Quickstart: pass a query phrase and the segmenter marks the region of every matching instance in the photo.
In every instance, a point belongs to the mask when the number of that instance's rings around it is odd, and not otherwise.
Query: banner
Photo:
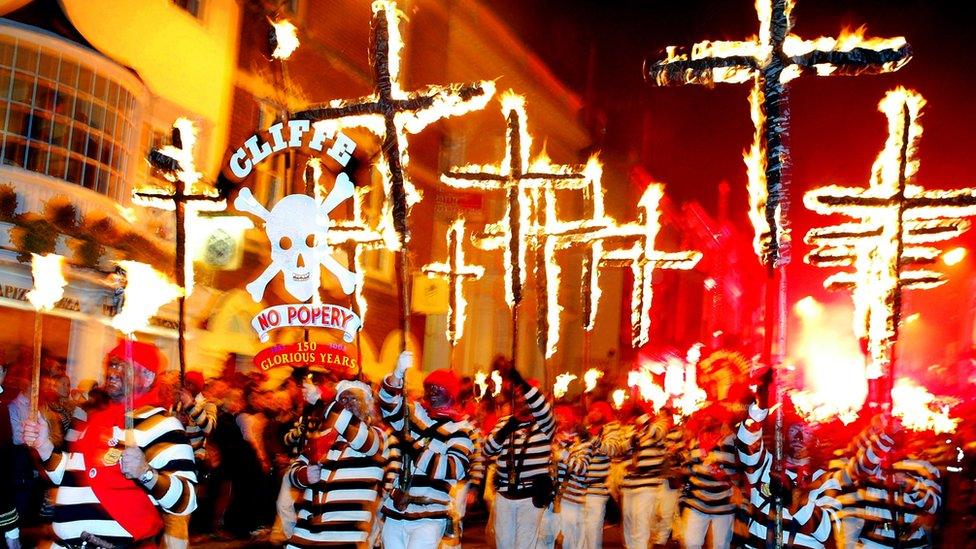
[[[269,338],[268,333],[274,329],[289,327],[318,328],[330,328],[343,331],[343,341],[352,342],[355,335],[361,326],[361,318],[349,309],[341,306],[328,304],[293,304],[291,305],[279,305],[266,308],[252,319],[251,325],[262,342],[266,342]]]
[[[433,278],[423,274],[413,276],[411,303],[412,312],[425,315],[448,314],[450,289],[448,282],[442,278]]]
[[[263,371],[280,366],[296,366],[321,367],[336,370],[343,370],[354,369],[358,367],[356,358],[348,355],[344,346],[336,344],[319,344],[315,342],[299,342],[294,344],[278,345],[264,349],[255,356],[253,360],[256,367]]]

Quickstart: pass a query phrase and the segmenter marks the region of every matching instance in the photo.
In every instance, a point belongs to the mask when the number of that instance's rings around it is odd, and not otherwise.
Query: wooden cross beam
[[[178,298],[178,353],[181,384],[186,370],[185,339],[185,296],[192,291],[193,279],[193,261],[186,258],[186,227],[188,218],[193,219],[198,211],[220,211],[226,207],[225,201],[213,187],[200,185],[201,175],[196,169],[193,154],[196,138],[194,125],[189,119],[179,118],[174,122],[170,145],[150,151],[148,160],[152,168],[161,172],[165,180],[172,184],[167,189],[153,183],[133,191],[133,201],[139,205],[175,211],[175,273],[177,285],[184,290]]]
[[[940,249],[926,245],[957,237],[970,226],[963,218],[976,215],[976,188],[945,190],[926,190],[913,183],[919,164],[916,147],[923,131],[918,121],[924,100],[918,93],[900,88],[888,93],[879,106],[888,118],[889,135],[884,148],[875,163],[868,188],[830,186],[812,190],[805,197],[805,206],[823,215],[840,214],[858,221],[808,231],[804,241],[816,247],[806,258],[807,263],[821,267],[849,267],[854,271],[843,271],[828,277],[824,284],[828,289],[850,289],[855,303],[855,334],[867,338],[872,361],[871,377],[878,377],[891,359],[891,347],[897,339],[901,310],[901,291],[908,289],[926,289],[942,285],[946,279],[942,273],[917,267],[936,262],[941,253]]]
[[[789,191],[791,163],[788,142],[790,119],[787,83],[799,76],[813,71],[820,76],[874,74],[896,71],[911,59],[911,49],[903,38],[866,40],[858,32],[841,37],[804,40],[792,34],[794,0],[756,0],[760,24],[758,39],[743,41],[706,41],[695,44],[689,53],[670,46],[666,60],[645,62],[645,79],[654,85],[663,86],[686,84],[742,83],[753,79],[754,89],[751,98],[757,140],[753,147],[755,165],[750,167],[751,218],[756,230],[756,250],[765,264],[773,267],[789,263]]]
[[[464,294],[464,282],[480,279],[484,274],[484,267],[466,263],[464,255],[464,229],[465,223],[463,218],[459,218],[452,224],[447,233],[447,258],[445,262],[433,263],[424,266],[422,270],[429,276],[447,280],[450,289],[447,334],[448,340],[453,348],[463,336],[465,319],[466,301]]]

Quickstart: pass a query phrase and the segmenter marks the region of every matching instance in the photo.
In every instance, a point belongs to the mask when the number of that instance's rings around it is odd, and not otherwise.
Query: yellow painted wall
[[[189,115],[203,117],[213,126],[208,138],[206,155],[199,158],[207,175],[214,176],[226,145],[238,45],[240,7],[236,0],[206,0],[199,19],[177,7],[169,0],[61,0],[64,10],[79,31],[98,49],[120,63],[134,68],[154,94],[187,110]]]

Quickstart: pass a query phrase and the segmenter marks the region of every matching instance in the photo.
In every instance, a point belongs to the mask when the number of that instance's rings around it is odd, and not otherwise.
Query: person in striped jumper
[[[494,528],[497,548],[534,548],[542,530],[543,511],[551,504],[554,493],[550,468],[555,421],[551,405],[541,391],[523,378],[513,364],[509,363],[503,367],[502,376],[508,380],[508,388],[514,395],[513,414],[501,418],[484,441],[484,454],[496,459],[494,514]]]
[[[320,436],[313,437],[289,468],[287,475],[291,484],[300,490],[300,497],[296,502],[297,520],[286,546],[290,548],[333,547],[366,548],[376,512],[378,494],[382,484],[387,455],[385,434],[373,416],[374,403],[371,387],[359,381],[341,381],[336,386],[337,397],[325,409]]]
[[[603,531],[607,502],[610,496],[608,484],[612,459],[626,451],[628,445],[623,433],[622,426],[615,418],[613,410],[607,402],[597,401],[590,405],[585,420],[585,425],[581,433],[581,439],[588,447],[589,457],[585,476],[586,494],[584,503],[583,548],[588,549],[597,549],[602,547]]]
[[[912,444],[903,438],[876,432],[866,440],[872,449],[891,443],[891,451],[886,455],[876,451],[870,453],[877,456],[874,466],[858,479],[860,485],[857,515],[865,521],[858,540],[859,546],[868,549],[896,547],[907,549],[931,547],[931,529],[942,499],[940,470],[927,461],[918,457],[925,444],[934,444],[933,438],[923,433],[911,433],[917,438]]]
[[[177,409],[192,447],[198,464],[205,461],[206,453],[205,444],[208,437],[216,424],[217,416],[217,404],[210,401],[203,395],[204,383],[204,378],[202,373],[198,371],[191,371],[186,373],[183,387],[180,391]]]
[[[380,393],[382,415],[398,435],[400,442],[401,471],[390,497],[385,499],[382,508],[385,519],[382,535],[384,549],[417,549],[436,548],[454,520],[451,492],[455,485],[467,478],[473,447],[470,426],[457,406],[461,383],[452,371],[445,369],[435,370],[424,379],[424,401],[407,404],[403,394],[405,373],[413,364],[413,353],[405,352],[400,355],[393,373],[384,379]]]
[[[84,543],[133,548],[152,548],[163,526],[160,512],[178,515],[189,515],[197,507],[194,486],[196,479],[193,452],[181,423],[161,406],[153,384],[164,360],[155,345],[131,341],[134,381],[134,408],[131,414],[134,428],[130,434],[125,431],[124,371],[128,366],[124,342],[120,342],[107,356],[104,388],[109,400],[102,406],[83,411],[71,426],[78,436],[71,436],[67,452],[54,452],[46,422],[27,420],[24,425],[24,442],[36,451],[48,479],[59,488],[55,503],[53,529],[56,539],[52,547],[77,547]],[[124,444],[127,438],[133,441],[131,445]],[[93,543],[92,536],[101,540]]]
[[[647,410],[625,429],[624,434],[629,446],[629,456],[621,486],[623,514],[623,536],[625,546],[629,549],[646,549],[650,542],[656,547],[666,544],[670,536],[672,524],[680,494],[677,483],[672,482],[672,469],[682,443],[682,430],[675,425],[668,413],[656,413],[652,408]]]
[[[580,441],[577,431],[579,427],[578,422],[571,410],[564,406],[556,409],[557,429],[552,445],[553,459],[555,467],[556,489],[553,506],[554,522],[550,532],[551,544],[548,540],[543,545],[547,548],[554,547],[556,537],[562,533],[562,548],[567,549],[577,549],[583,547],[583,521],[586,492],[586,477],[590,454],[590,445]]]
[[[680,503],[684,509],[684,524],[682,537],[685,549],[699,549],[703,546],[707,533],[711,529],[711,549],[727,549],[731,543],[735,506],[733,499],[740,467],[736,456],[735,435],[732,429],[733,420],[730,413],[722,404],[714,403],[698,411],[689,419],[686,430],[687,436],[683,453],[683,465],[686,481]]]

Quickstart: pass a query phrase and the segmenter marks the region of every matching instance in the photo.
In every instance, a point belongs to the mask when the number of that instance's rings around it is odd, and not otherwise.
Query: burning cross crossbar
[[[935,262],[941,253],[939,249],[925,245],[954,238],[969,228],[969,223],[961,218],[976,215],[976,188],[940,191],[923,189],[911,183],[918,171],[917,145],[923,131],[918,121],[925,100],[916,92],[900,88],[887,94],[879,106],[888,119],[889,135],[884,148],[875,162],[869,187],[864,189],[830,186],[811,191],[803,198],[807,207],[823,215],[840,214],[860,220],[829,227],[811,229],[804,241],[817,247],[805,258],[808,263],[821,267],[848,267],[854,270],[840,272],[828,277],[824,284],[829,289],[850,289],[855,303],[855,334],[867,338],[873,365],[868,377],[879,377],[891,360],[891,348],[897,339],[902,289],[930,289],[945,283],[943,273],[916,268]]]
[[[746,41],[706,41],[695,44],[689,53],[670,46],[666,60],[645,62],[645,80],[659,86],[685,84],[742,83],[752,79],[755,85],[751,98],[756,134],[752,152],[746,160],[752,164],[749,171],[750,215],[756,230],[755,247],[764,263],[771,266],[783,265],[789,262],[789,226],[787,213],[789,208],[790,161],[788,141],[790,118],[787,87],[789,81],[813,69],[818,76],[874,74],[896,71],[911,59],[911,49],[903,38],[865,40],[860,31],[835,38],[819,38],[809,42],[789,33],[793,24],[794,0],[757,0],[756,5],[760,26],[758,39]]]
[[[447,233],[447,258],[445,262],[429,264],[423,267],[422,271],[431,277],[446,279],[450,287],[447,338],[453,348],[462,337],[466,316],[466,300],[464,294],[464,282],[478,280],[484,275],[484,268],[480,266],[467,264],[464,255],[464,229],[465,223],[463,218],[459,218],[452,224]]]
[[[488,227],[480,241],[485,249],[504,248],[506,299],[515,316],[521,302],[529,251],[534,250],[533,265],[536,272],[544,271],[537,286],[541,296],[538,302],[540,328],[537,333],[540,347],[548,358],[554,354],[559,335],[559,308],[557,291],[560,273],[555,256],[555,241],[548,241],[546,229],[552,222],[553,213],[547,221],[547,210],[555,207],[555,189],[583,189],[590,185],[594,173],[588,165],[555,165],[543,154],[530,164],[531,137],[529,133],[524,98],[509,91],[502,99],[502,108],[506,122],[506,152],[504,160],[500,164],[483,166],[465,166],[453,169],[442,175],[441,180],[450,187],[488,191],[505,191],[506,206],[502,219]],[[543,207],[541,192],[549,206]]]
[[[226,208],[226,202],[213,187],[199,185],[201,174],[196,170],[193,154],[196,137],[194,125],[188,118],[178,118],[173,125],[171,145],[150,151],[148,160],[151,166],[162,173],[165,179],[172,184],[171,188],[162,188],[155,185],[142,187],[133,192],[133,201],[144,206],[175,211],[175,273],[177,285],[184,290],[178,298],[178,350],[181,381],[186,369],[185,344],[185,296],[192,292],[193,280],[193,262],[186,259],[186,229],[199,211],[220,211]]]

